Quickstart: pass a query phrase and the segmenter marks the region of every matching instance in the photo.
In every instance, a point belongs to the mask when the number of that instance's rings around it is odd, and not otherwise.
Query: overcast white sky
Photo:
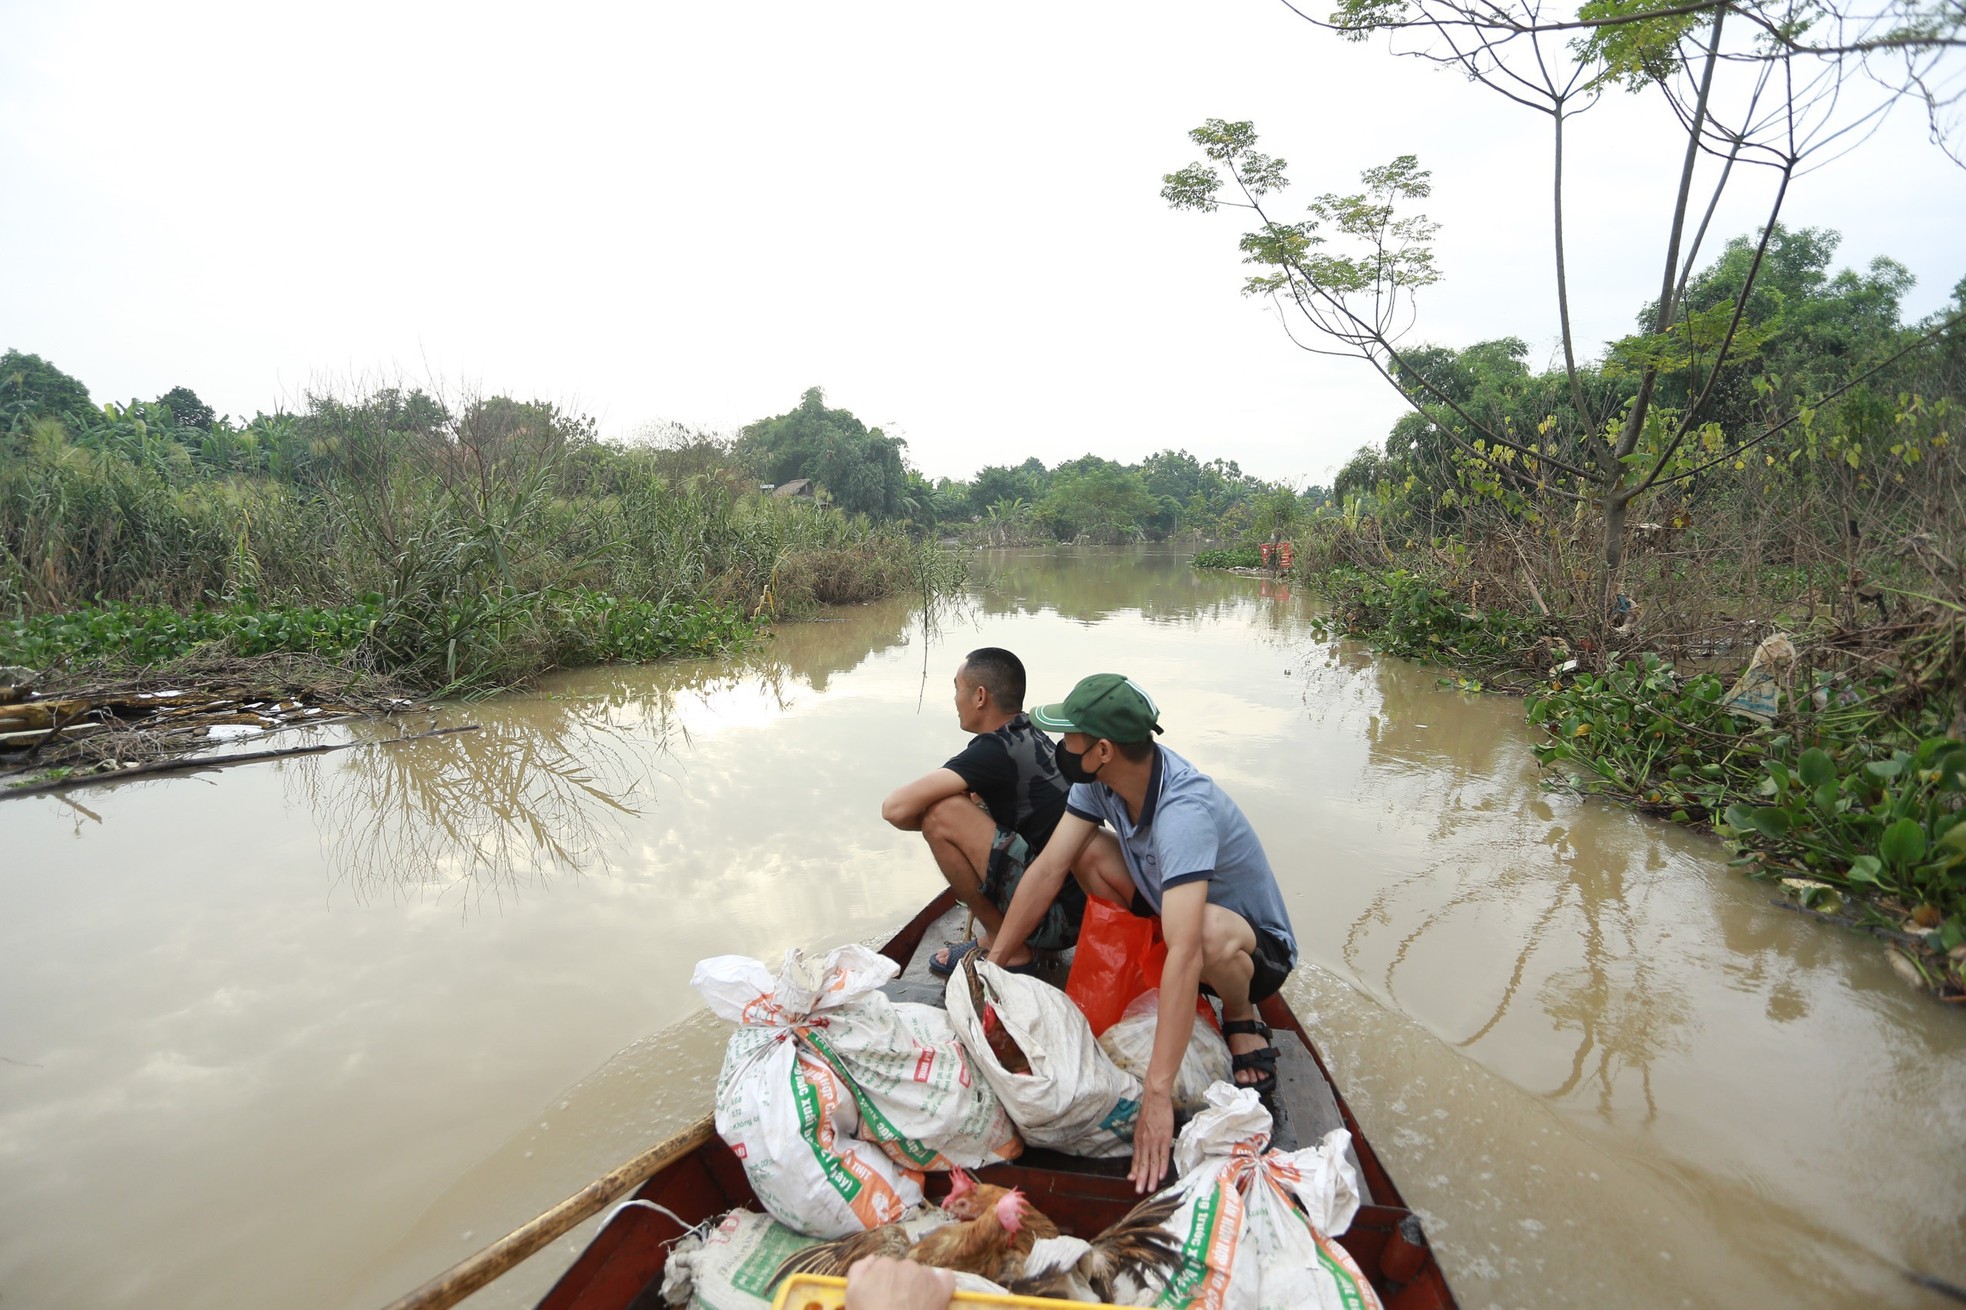
[[[1172,445],[1269,477],[1322,481],[1359,445],[1380,440],[1400,406],[1364,365],[1302,355],[1240,288],[1235,217],[1170,213],[1158,196],[1161,175],[1195,157],[1184,132],[1208,116],[1251,119],[1297,178],[1293,207],[1404,151],[1433,169],[1444,283],[1427,294],[1415,339],[1454,344],[1515,333],[1545,361],[1555,350],[1544,121],[1453,75],[1312,29],[1271,0],[946,5],[880,2],[606,5],[158,3],[0,3],[0,345],[44,355],[106,399],[147,398],[182,384],[235,416],[297,402],[306,389],[386,378],[552,399],[594,413],[611,436],[663,419],[724,430],[790,408],[807,386],[906,439],[927,474],[965,477],[982,464],[1095,453],[1128,461]],[[1623,333],[1655,287],[1675,159],[1657,100],[1617,96],[1574,128],[1573,289],[1586,346]],[[1966,270],[1966,177],[1926,143],[1923,117],[1908,108],[1864,149],[1793,188],[1786,221],[1840,229],[1846,263],[1889,253],[1918,276],[1911,311],[1935,310]],[[1718,228],[1723,239],[1756,225],[1746,191]]]

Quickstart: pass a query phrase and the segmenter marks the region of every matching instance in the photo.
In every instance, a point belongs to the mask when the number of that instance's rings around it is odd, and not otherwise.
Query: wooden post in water
[[[445,1310],[486,1285],[615,1200],[633,1190],[668,1165],[706,1144],[715,1136],[714,1115],[706,1118],[614,1169],[519,1228],[393,1302],[384,1310]]]

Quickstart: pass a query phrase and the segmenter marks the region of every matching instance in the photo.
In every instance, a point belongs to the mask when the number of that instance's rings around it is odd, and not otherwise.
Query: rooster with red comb
[[[787,1259],[772,1278],[773,1284],[797,1272],[842,1277],[862,1257],[881,1255],[902,1257],[919,1263],[970,1273],[1029,1294],[1073,1297],[1111,1295],[1116,1277],[1129,1273],[1142,1286],[1163,1281],[1179,1256],[1161,1231],[1174,1202],[1165,1198],[1151,1199],[1091,1242],[1077,1244],[1080,1252],[1065,1265],[1032,1279],[1026,1265],[1036,1242],[1060,1236],[1060,1228],[1017,1190],[984,1183],[960,1168],[952,1172],[952,1188],[942,1208],[956,1220],[913,1240],[899,1222],[804,1249]]]
[[[807,1248],[788,1258],[773,1277],[773,1284],[796,1272],[843,1277],[856,1261],[874,1255],[899,1256],[922,1263],[999,1281],[1022,1274],[1024,1260],[1037,1240],[1060,1234],[1056,1224],[1030,1204],[1020,1191],[979,1182],[972,1174],[960,1169],[952,1171],[952,1188],[942,1208],[957,1221],[931,1230],[917,1240],[910,1238],[903,1223],[893,1223]]]

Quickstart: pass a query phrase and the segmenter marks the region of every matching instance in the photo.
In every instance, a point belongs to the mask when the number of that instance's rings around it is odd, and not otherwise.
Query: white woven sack
[[[1224,1082],[1208,1089],[1209,1108],[1184,1127],[1173,1151],[1181,1202],[1167,1229],[1182,1251],[1182,1262],[1158,1305],[1220,1307],[1224,1310],[1379,1310],[1380,1303],[1356,1263],[1332,1238],[1348,1229],[1360,1203],[1356,1175],[1348,1157],[1350,1138],[1346,1129],[1334,1129],[1316,1146],[1289,1153],[1266,1153],[1272,1124],[1255,1091]],[[1302,1215],[1291,1206],[1293,1196],[1303,1207]]]
[[[831,1011],[801,1037],[801,1041],[845,1078],[854,1095],[860,1116],[859,1137],[877,1142],[902,1168],[918,1170],[973,1168],[1018,1156],[1024,1148],[1014,1124],[987,1081],[976,1073],[947,1013],[933,1006],[894,1002],[877,991],[860,1002]]]
[[[672,1307],[690,1306],[693,1310],[768,1310],[773,1294],[770,1280],[782,1263],[797,1251],[820,1240],[793,1231],[767,1215],[741,1209],[731,1211],[707,1231],[685,1237],[674,1246],[666,1262],[662,1290],[665,1302]]]
[[[919,1176],[906,1173],[880,1146],[855,1139],[862,1122],[851,1088],[817,1055],[802,1048],[796,1030],[845,1011],[875,990],[896,972],[893,963],[859,946],[838,949],[818,962],[789,951],[776,979],[758,961],[732,955],[700,961],[691,981],[715,1013],[740,1025],[730,1040],[716,1090],[716,1124],[720,1135],[742,1162],[749,1183],[765,1208],[788,1227],[813,1236],[838,1237],[893,1221],[922,1201]]]
[[[975,1067],[994,1090],[1027,1143],[1083,1157],[1102,1158],[1129,1154],[1141,1096],[1140,1080],[1120,1070],[1098,1044],[1082,1012],[1062,991],[1033,977],[1010,973],[972,955],[952,974],[946,992],[947,1012]],[[972,1000],[966,970],[973,967],[1006,1032],[1026,1056],[1032,1071],[1015,1075],[1003,1067],[984,1036],[982,1018]]]

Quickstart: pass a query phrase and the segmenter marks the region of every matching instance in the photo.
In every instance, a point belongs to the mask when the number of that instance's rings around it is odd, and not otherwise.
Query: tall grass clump
[[[435,692],[508,686],[552,666],[721,652],[744,644],[758,622],[914,588],[920,547],[905,534],[809,501],[765,498],[725,443],[700,437],[658,448],[601,442],[588,422],[547,403],[475,398],[453,408],[422,392],[382,388],[352,396],[312,395],[305,412],[187,430],[163,404],[104,407],[100,413],[13,415],[0,439],[0,660],[38,667],[82,659],[153,663],[207,644],[238,654],[271,647],[329,654]]]

